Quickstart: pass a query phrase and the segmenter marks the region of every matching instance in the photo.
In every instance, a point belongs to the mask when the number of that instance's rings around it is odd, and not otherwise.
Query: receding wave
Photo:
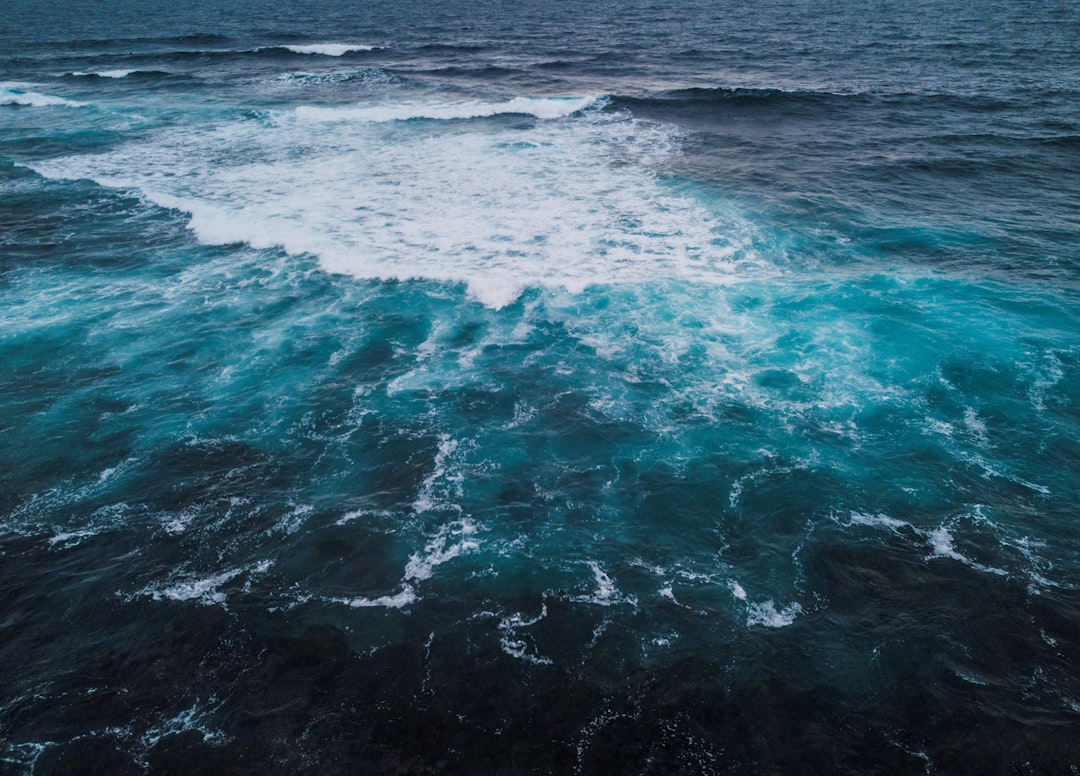
[[[459,120],[517,114],[528,115],[547,120],[564,118],[599,104],[604,98],[592,95],[576,97],[517,97],[504,102],[490,102],[474,101],[443,103],[402,103],[372,106],[327,107],[301,106],[295,109],[296,116],[302,120],[322,122],[360,122],[375,123],[421,119],[438,120]]]

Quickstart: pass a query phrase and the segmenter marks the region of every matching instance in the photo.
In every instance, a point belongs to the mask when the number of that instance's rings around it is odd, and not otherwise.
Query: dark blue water
[[[51,3],[2,0],[0,17],[0,771],[16,773],[425,772],[478,773],[1068,773],[1080,769],[1080,13],[1075,3],[499,3]]]

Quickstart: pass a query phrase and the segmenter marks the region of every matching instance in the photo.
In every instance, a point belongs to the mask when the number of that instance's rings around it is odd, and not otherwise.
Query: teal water
[[[267,3],[239,22],[210,4],[203,21],[160,17],[146,31],[120,14],[68,33],[23,8],[0,70],[0,646],[2,765],[13,772],[128,771],[860,772],[1065,772],[1080,765],[1074,733],[1080,713],[1080,524],[1080,351],[1077,274],[1076,14],[1071,8],[992,6],[986,20],[892,10],[848,19],[843,6],[785,14],[628,4],[624,15],[512,8],[482,19],[464,5],[404,16],[360,7],[291,26]]]

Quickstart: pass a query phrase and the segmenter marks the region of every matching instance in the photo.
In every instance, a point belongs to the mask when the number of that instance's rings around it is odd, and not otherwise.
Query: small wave
[[[419,46],[417,50],[424,53],[473,53],[483,51],[488,48],[484,45],[472,43],[432,43]]]
[[[775,88],[722,87],[692,87],[679,89],[671,89],[645,95],[620,95],[612,99],[613,108],[625,108],[636,115],[660,119],[677,117],[681,120],[693,121],[705,119],[712,120],[726,116],[747,113],[755,115],[792,117],[805,115],[816,116],[823,111],[850,110],[869,99],[866,94],[807,90],[790,90]]]
[[[32,107],[49,107],[53,106],[74,107],[82,107],[88,104],[59,97],[13,87],[0,85],[0,105],[12,105]]]
[[[137,71],[130,69],[113,69],[115,70],[96,71],[92,72],[74,71],[70,75],[77,77],[95,77],[116,79],[123,78]]]
[[[1063,135],[1037,138],[1035,142],[1048,146],[1053,146],[1075,150],[1080,150],[1080,135],[1076,134]]]
[[[94,78],[121,79],[130,77],[135,78],[163,77],[172,75],[169,72],[160,70],[144,70],[132,68],[125,69],[114,69],[98,71],[73,71],[69,75],[75,78]]]
[[[517,97],[501,103],[485,102],[435,103],[337,108],[328,108],[301,106],[295,109],[296,116],[301,119],[322,122],[370,122],[375,123],[421,119],[438,120],[461,120],[515,114],[530,115],[543,120],[564,118],[596,105],[604,99],[598,96],[577,97]]]
[[[636,98],[645,101],[675,101],[699,104],[710,103],[755,103],[792,101],[816,102],[859,99],[864,95],[811,90],[792,90],[775,88],[727,87],[690,87],[678,89],[670,89],[645,98]]]
[[[360,44],[328,43],[321,44],[269,46],[258,49],[258,51],[286,50],[296,54],[307,55],[317,55],[335,57],[340,57],[348,53],[369,51],[373,50],[375,46]]]
[[[183,35],[173,36],[157,39],[150,39],[156,42],[165,42],[190,45],[209,44],[220,44],[232,41],[231,37],[227,35],[212,33],[191,33]]]
[[[573,68],[579,67],[581,63],[576,61],[557,59],[538,63],[536,67],[540,69],[551,70],[569,70]]]
[[[233,39],[226,35],[206,33],[195,33],[183,35],[151,36],[141,36],[117,38],[87,39],[72,41],[71,45],[78,48],[87,49],[109,49],[119,47],[168,44],[187,45],[221,44],[231,42]]]
[[[414,76],[459,77],[478,79],[486,81],[509,76],[520,76],[524,71],[520,69],[490,64],[482,64],[474,66],[462,65],[454,65],[421,70],[411,71]]]
[[[892,94],[883,95],[883,100],[888,103],[911,104],[925,105],[938,109],[942,108],[981,114],[998,113],[1026,107],[1018,100],[995,95],[964,92],[933,92],[905,91]]]
[[[167,37],[159,40],[167,42],[186,44],[215,44],[226,43],[232,40],[229,36],[221,34],[211,33],[191,33],[183,35]]]

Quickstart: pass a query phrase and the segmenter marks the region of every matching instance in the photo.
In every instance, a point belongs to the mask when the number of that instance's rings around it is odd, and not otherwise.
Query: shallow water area
[[[12,773],[221,771],[662,772],[1066,772],[1080,767],[1080,624],[1078,227],[1077,15],[1071,7],[989,4],[982,17],[936,5],[852,15],[849,6],[717,9],[650,3],[417,7],[408,19],[388,7],[325,8],[298,22],[269,0],[240,17],[213,1],[196,17],[145,14],[115,2],[72,30],[27,7],[0,28],[0,414],[0,764]]]

